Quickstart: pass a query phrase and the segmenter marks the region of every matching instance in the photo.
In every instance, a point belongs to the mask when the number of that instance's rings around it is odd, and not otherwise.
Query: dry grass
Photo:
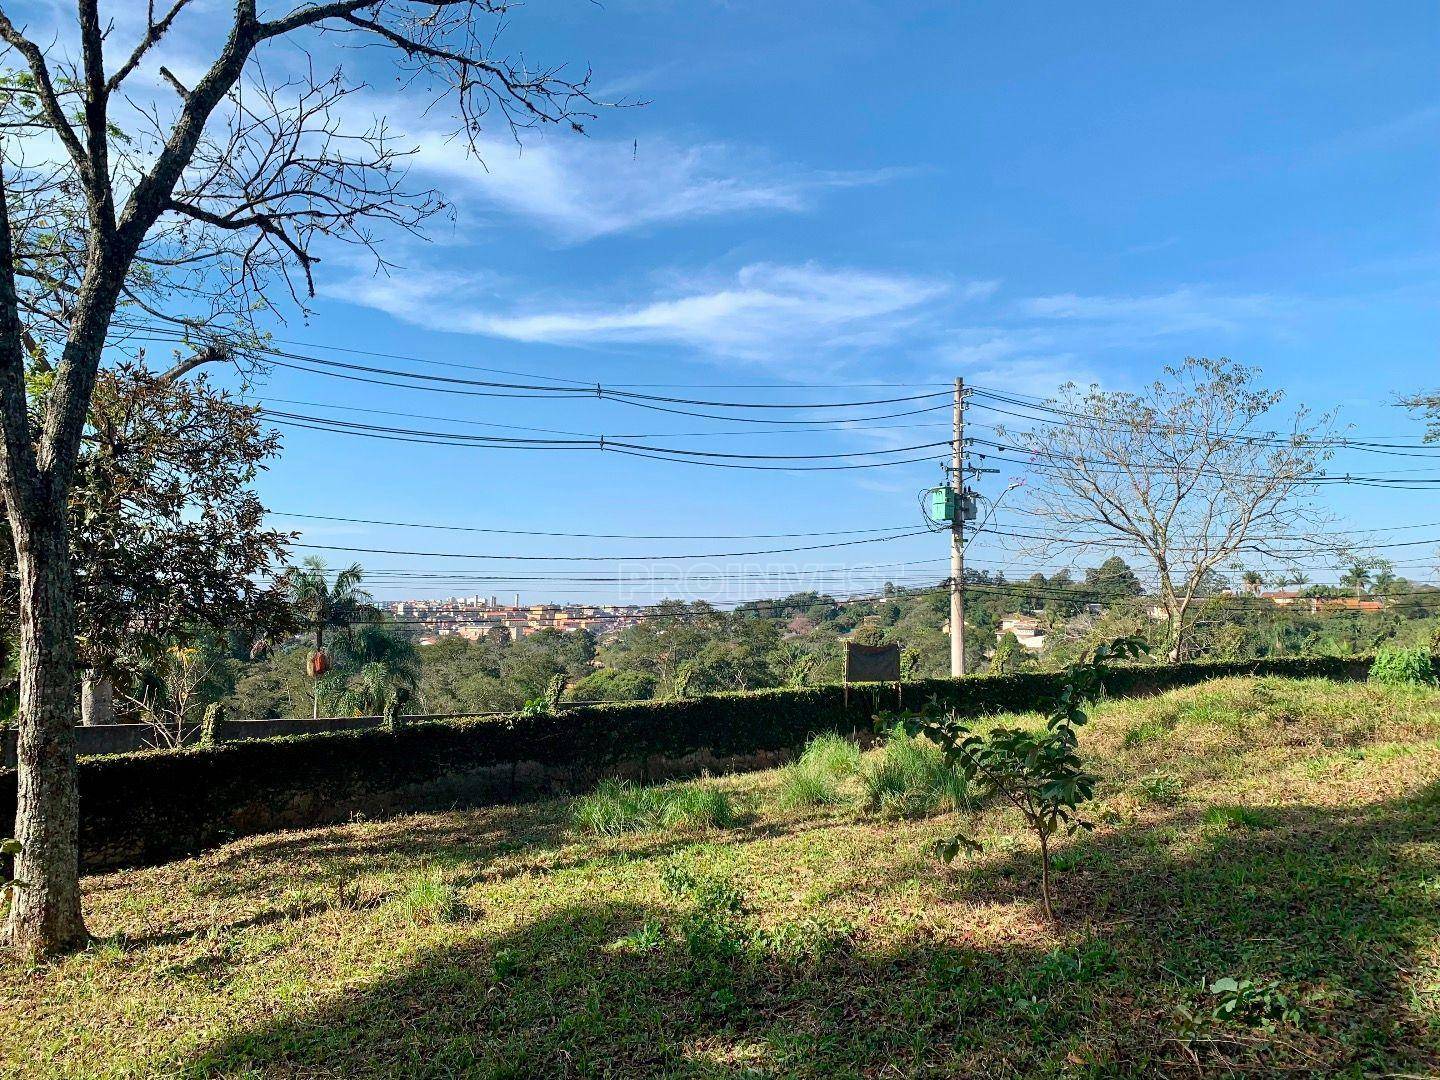
[[[701,831],[654,828],[598,838],[576,825],[565,802],[436,814],[250,838],[189,861],[87,880],[89,923],[99,939],[89,951],[36,970],[0,961],[0,1058],[5,1076],[732,1076],[1437,1074],[1440,1049],[1440,693],[1314,682],[1234,679],[1105,707],[1085,731],[1084,748],[1103,779],[1093,833],[1062,845],[1057,893],[1062,925],[1052,929],[1037,912],[1034,850],[1010,812],[982,802],[968,826],[987,841],[984,854],[942,870],[923,851],[959,817],[891,818],[866,811],[857,799],[786,809],[784,771],[710,780],[740,812],[736,827]],[[1226,976],[1251,980],[1262,999],[1231,1019],[1214,1019],[1209,983]],[[1274,993],[1296,1003],[1299,1023],[1267,1014]]]

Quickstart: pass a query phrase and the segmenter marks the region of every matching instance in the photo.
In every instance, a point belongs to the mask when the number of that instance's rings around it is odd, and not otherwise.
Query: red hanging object
[[[324,675],[330,668],[330,660],[324,650],[317,650],[310,653],[307,659],[307,672],[312,679],[316,679]]]

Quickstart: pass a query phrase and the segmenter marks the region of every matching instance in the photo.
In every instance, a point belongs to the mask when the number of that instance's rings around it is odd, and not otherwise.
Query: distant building
[[[1308,596],[1296,591],[1280,591],[1261,593],[1261,598],[1269,600],[1279,607],[1296,607],[1307,610],[1313,615],[1322,611],[1341,610],[1372,613],[1383,611],[1385,607],[1385,600],[1351,596]]]
[[[546,629],[567,632],[586,630],[599,634],[613,633],[632,625],[644,618],[644,609],[636,607],[542,604],[516,605],[500,605],[495,597],[473,596],[440,600],[403,600],[386,602],[382,605],[398,619],[410,624],[423,640],[432,642],[439,637],[457,635],[470,640],[481,640],[491,633],[502,632],[512,640]]]
[[[1043,650],[1046,636],[1044,623],[1039,617],[1023,614],[1004,616],[996,633],[997,641],[1002,640],[1007,633],[1014,635],[1018,643],[1027,650],[1038,652]]]

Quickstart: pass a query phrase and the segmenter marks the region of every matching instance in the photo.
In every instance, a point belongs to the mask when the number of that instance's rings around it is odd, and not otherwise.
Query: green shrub
[[[1417,685],[1434,686],[1437,681],[1433,660],[1429,650],[1386,647],[1379,650],[1370,668],[1369,677],[1371,681],[1392,685]]]
[[[603,702],[625,702],[645,700],[653,697],[658,681],[651,675],[634,671],[621,671],[605,668],[593,672],[579,679],[566,690],[565,697],[568,701]]]
[[[576,824],[598,835],[616,835],[630,831],[665,828],[725,828],[735,823],[736,815],[729,797],[718,789],[696,784],[674,784],[655,786],[637,786],[627,781],[605,780],[591,793],[576,800],[572,816]]]
[[[926,739],[908,736],[902,728],[897,727],[887,732],[884,743],[859,774],[869,809],[887,814],[916,816],[967,808],[972,801],[969,785],[946,760],[940,747]]]
[[[841,782],[858,771],[861,760],[860,748],[848,738],[835,734],[822,734],[811,738],[800,758],[784,770],[780,795],[782,806],[796,808],[833,804],[842,801]]]
[[[523,761],[576,774],[654,755],[680,757],[705,747],[718,757],[795,749],[812,733],[870,730],[876,709],[894,701],[892,688],[877,696],[857,687],[824,686],[709,695],[685,700],[575,707],[562,713],[432,722],[414,720],[395,731],[376,729],[226,743],[220,746],[89,757],[80,761],[80,846],[88,871],[137,865],[181,857],[240,835],[341,820],[376,805],[417,806],[424,795],[398,805],[386,795]],[[1369,657],[1313,657],[1235,662],[1121,666],[1106,673],[1106,688],[1112,697],[1151,693],[1222,677],[1263,674],[1308,678],[1360,679],[1370,670]],[[1064,675],[1026,672],[1012,675],[922,680],[903,684],[898,708],[914,708],[931,699],[963,716],[1032,711],[1059,691]],[[16,770],[0,770],[0,821],[15,818]]]

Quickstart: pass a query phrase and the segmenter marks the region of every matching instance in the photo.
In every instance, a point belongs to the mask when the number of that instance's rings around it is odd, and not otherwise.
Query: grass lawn
[[[577,819],[567,801],[446,813],[247,838],[192,860],[86,880],[91,950],[35,970],[0,958],[0,1072],[7,1076],[741,1076],[1440,1075],[1440,693],[1310,681],[1233,679],[1104,707],[1083,734],[1082,750],[1103,781],[1089,815],[1097,828],[1059,845],[1056,928],[1038,907],[1036,849],[1014,813],[980,795],[968,811],[883,792],[876,750],[859,764],[834,751],[832,782],[783,770],[702,781],[705,797],[625,798],[641,807],[629,828],[623,807]],[[984,852],[942,868],[924,849],[962,826],[985,841]]]

